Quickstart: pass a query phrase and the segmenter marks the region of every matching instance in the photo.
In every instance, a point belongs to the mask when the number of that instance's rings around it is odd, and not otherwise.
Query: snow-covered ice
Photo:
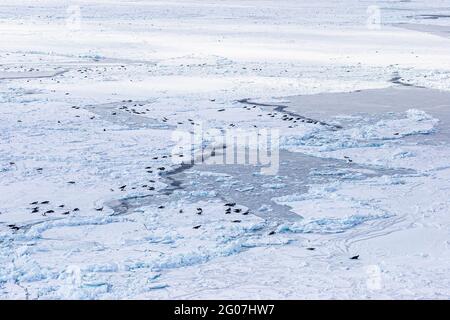
[[[194,299],[207,298],[318,299],[329,298],[450,299],[450,64],[449,9],[445,0],[419,1],[385,1],[374,7],[372,1],[219,0],[105,1],[3,0],[0,6],[0,248],[0,299]],[[266,128],[280,133],[279,167],[276,174],[266,175],[261,166],[213,163],[222,156],[220,139],[228,129],[257,133]],[[191,133],[201,128],[211,131],[206,140],[209,163],[182,164],[173,132]]]

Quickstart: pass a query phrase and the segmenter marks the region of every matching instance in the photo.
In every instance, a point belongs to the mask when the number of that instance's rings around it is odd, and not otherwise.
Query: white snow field
[[[0,13],[0,299],[450,299],[450,7],[447,0],[412,1],[182,0],[157,1],[145,0],[1,0]],[[172,132],[191,131],[198,127],[210,129],[279,130],[281,151],[278,171],[273,175],[261,175],[259,166],[206,164],[176,165]]]

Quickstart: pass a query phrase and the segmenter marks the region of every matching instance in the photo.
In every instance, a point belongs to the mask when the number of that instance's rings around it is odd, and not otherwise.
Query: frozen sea
[[[447,1],[363,1],[227,0],[152,1],[148,0],[63,1],[1,0],[0,11],[0,299],[450,299],[450,8]],[[229,131],[260,134],[266,130],[278,133],[276,167],[268,175],[263,165],[219,164],[230,148],[219,140]],[[173,133],[194,133],[200,128],[209,133],[199,148],[207,150],[205,161],[183,162]]]

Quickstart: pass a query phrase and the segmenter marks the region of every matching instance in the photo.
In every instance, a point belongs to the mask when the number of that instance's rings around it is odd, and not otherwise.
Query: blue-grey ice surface
[[[70,1],[3,0],[0,6],[0,120],[0,299],[101,299],[134,298],[159,299],[237,298],[290,299],[297,298],[448,299],[450,295],[449,215],[450,161],[450,92],[450,13],[445,1],[391,1],[375,6],[372,1],[216,0],[199,1],[90,1],[75,5]],[[262,166],[243,165],[175,164],[173,132],[192,132],[201,127],[215,130],[218,141],[227,129],[280,130],[279,170],[273,175],[261,174]],[[220,148],[209,159],[222,156]]]

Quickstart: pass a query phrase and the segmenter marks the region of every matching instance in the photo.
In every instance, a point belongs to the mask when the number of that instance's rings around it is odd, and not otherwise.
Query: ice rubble
[[[331,131],[316,127],[302,136],[290,135],[285,135],[280,146],[292,151],[298,151],[311,153],[315,155],[319,155],[323,152],[339,150],[340,149],[353,148],[372,147],[376,148],[381,147],[391,140],[397,140],[410,135],[425,134],[429,134],[433,132],[439,120],[432,117],[422,110],[411,109],[403,114],[397,114],[393,113],[385,115],[386,119],[381,119],[377,120],[372,117],[356,117],[356,120],[351,121],[348,126],[341,130]]]
[[[382,118],[370,116],[365,117],[341,118],[340,122],[346,120],[343,130],[330,131],[321,129],[315,129],[304,135],[287,135],[282,138],[281,147],[293,152],[301,152],[320,157],[333,158],[366,165],[380,165],[393,168],[407,168],[417,170],[436,167],[442,167],[448,160],[449,154],[447,149],[441,150],[438,146],[430,144],[426,145],[420,144],[416,140],[404,141],[404,137],[432,134],[436,130],[439,120],[420,110],[411,109],[402,114],[392,113],[384,114]],[[431,150],[442,154],[442,156],[430,159]]]

